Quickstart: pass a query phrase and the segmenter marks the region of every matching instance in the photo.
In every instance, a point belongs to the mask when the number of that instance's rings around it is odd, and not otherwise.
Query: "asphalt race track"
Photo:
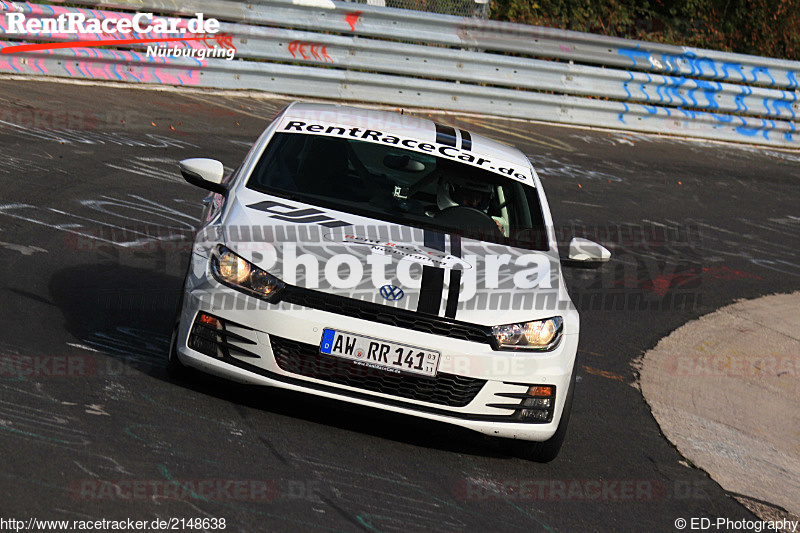
[[[187,240],[200,212],[204,193],[181,180],[176,162],[187,157],[215,157],[232,170],[285,101],[198,93],[166,92],[0,79],[0,356],[0,509],[2,517],[83,520],[116,519],[225,518],[228,531],[580,531],[603,530],[674,531],[677,517],[756,518],[700,470],[685,462],[663,437],[636,387],[636,359],[674,328],[735,300],[800,289],[800,153],[469,117],[445,116],[440,119],[517,145],[538,165],[560,233],[597,238],[613,251],[613,262],[600,271],[568,272],[568,281],[582,318],[578,381],[569,433],[560,457],[547,465],[512,458],[493,440],[454,428],[286,392],[243,387],[200,376],[186,383],[169,379],[164,368],[172,318],[188,256]]]

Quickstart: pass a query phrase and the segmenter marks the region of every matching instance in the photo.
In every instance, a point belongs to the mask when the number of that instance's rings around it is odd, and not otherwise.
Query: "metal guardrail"
[[[800,148],[797,115],[800,110],[799,62],[691,49],[544,28],[320,0],[302,0],[304,6],[284,0],[263,0],[247,4],[226,0],[114,0],[107,2],[80,0],[80,4],[187,16],[200,12],[223,21],[220,28],[236,49],[236,61],[146,57],[142,50],[74,49],[0,56],[0,71],[207,87],[257,89],[292,95],[355,100],[403,106],[469,111],[574,124],[673,134]],[[83,12],[92,18],[131,18],[131,13],[0,2],[0,12],[13,9],[32,16],[51,17],[64,12]],[[76,36],[51,35],[47,40],[62,40]],[[0,35],[6,34],[4,20],[0,20]],[[207,47],[201,40],[188,46]],[[516,57],[508,53],[523,53],[530,57]]]
[[[136,10],[145,8],[164,13],[190,15],[199,12],[224,20],[322,31],[343,32],[348,30],[362,36],[393,39],[501,52],[508,52],[638,70],[793,89],[800,87],[798,80],[800,73],[797,62],[624,39],[557,29],[364,5],[355,11],[352,4],[327,0],[311,0],[294,2],[285,0],[255,0],[245,3],[229,0],[80,0],[81,4]]]

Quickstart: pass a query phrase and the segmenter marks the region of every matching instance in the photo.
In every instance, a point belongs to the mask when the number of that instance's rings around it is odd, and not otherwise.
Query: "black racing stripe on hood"
[[[461,239],[460,235],[451,234],[451,255],[461,258]]]
[[[447,304],[446,302],[445,316],[449,318],[455,318],[458,304],[458,300],[460,293],[460,286],[462,270],[450,269],[449,274]],[[461,240],[459,235],[451,235],[451,255],[457,257],[461,257]]]
[[[438,315],[440,307],[444,285],[444,270],[440,268],[424,265],[423,270],[417,311],[423,313]]]
[[[452,147],[456,147],[456,132],[453,127],[442,125],[437,123],[435,124],[436,132],[436,143]]]
[[[429,230],[424,230],[423,237],[425,247],[430,248],[434,250],[441,251],[445,251],[445,234]]]
[[[423,268],[417,312],[438,315],[439,313],[444,285],[444,269],[426,265]],[[425,247],[439,251],[445,251],[445,235],[440,233],[425,230],[423,235]]]
[[[471,135],[468,131],[460,130],[461,134],[462,144],[461,149],[468,151],[472,149],[472,142]]]

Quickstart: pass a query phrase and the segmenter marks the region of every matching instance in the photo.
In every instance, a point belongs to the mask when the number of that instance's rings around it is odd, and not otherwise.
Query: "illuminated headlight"
[[[282,281],[237,255],[223,245],[217,245],[214,249],[211,256],[211,271],[215,278],[222,283],[240,291],[268,301],[273,301],[284,286]]]
[[[543,320],[497,326],[492,327],[492,332],[497,343],[498,349],[511,350],[529,350],[546,351],[555,348],[561,339],[563,321],[561,317],[554,317]]]

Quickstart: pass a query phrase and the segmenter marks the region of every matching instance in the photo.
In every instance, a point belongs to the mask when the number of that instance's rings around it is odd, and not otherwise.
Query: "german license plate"
[[[383,369],[394,372],[405,372],[430,376],[436,376],[440,353],[423,348],[325,328],[323,334],[320,349],[322,353],[352,360],[364,366]]]

